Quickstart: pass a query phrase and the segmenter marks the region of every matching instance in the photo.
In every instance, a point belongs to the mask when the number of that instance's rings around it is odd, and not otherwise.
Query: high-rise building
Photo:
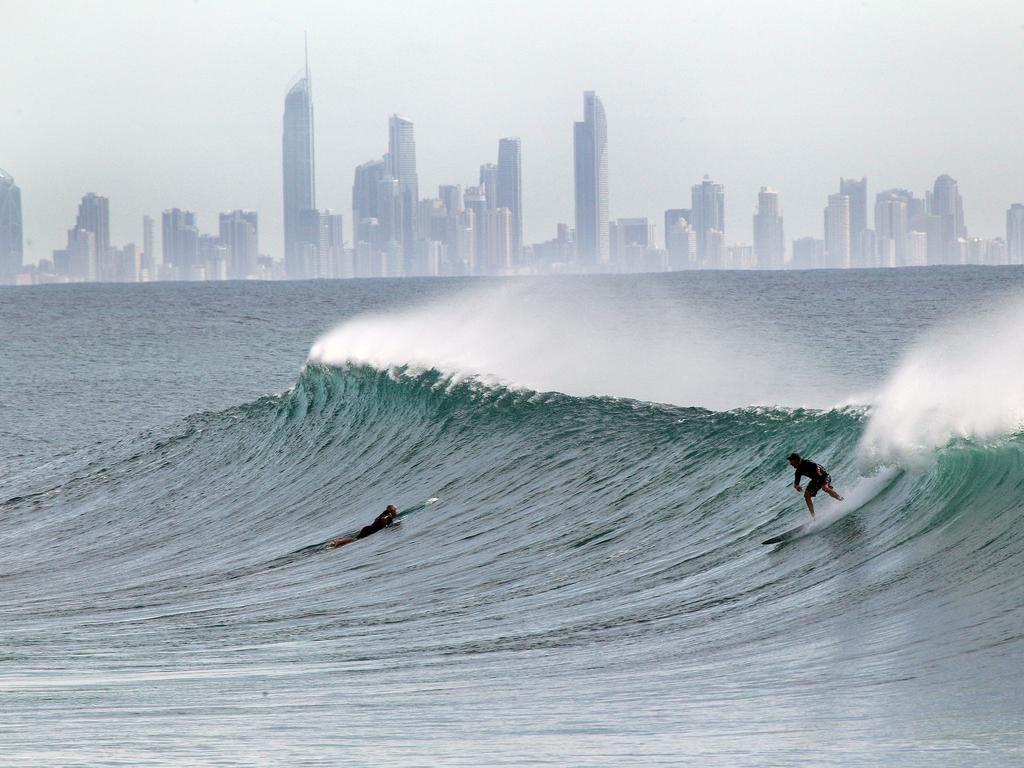
[[[489,243],[487,229],[487,201],[482,189],[475,187],[466,188],[463,198],[465,210],[472,212],[471,227],[473,234],[473,271],[469,274],[487,274],[492,263],[492,257],[488,250]]]
[[[666,249],[668,253],[668,268],[674,271],[697,268],[697,239],[695,230],[691,227],[686,216],[670,216],[674,211],[666,211],[666,223],[667,229],[665,239]]]
[[[235,210],[229,213],[222,213],[219,217],[219,241],[226,249],[226,279],[249,279],[256,275],[259,254],[258,239],[258,214],[252,211]]]
[[[438,192],[438,196],[445,208],[448,215],[453,215],[458,213],[463,210],[463,198],[461,185],[440,185]]]
[[[109,204],[108,198],[89,193],[82,198],[79,206],[75,229],[84,229],[94,234],[97,257],[101,263],[105,260],[110,248],[110,227]]]
[[[584,121],[574,123],[575,214],[576,218],[576,241],[578,258],[582,265],[589,267],[606,268],[610,263],[607,125],[603,104],[593,91],[584,91]]]
[[[523,236],[522,187],[521,166],[521,141],[517,136],[499,139],[498,154],[498,173],[496,207],[509,209],[511,216],[511,244],[513,265],[518,264],[522,258]]]
[[[401,244],[407,261],[411,262],[414,255],[416,206],[418,202],[418,177],[416,167],[416,157],[414,131],[414,124],[409,120],[396,114],[391,116],[389,123],[389,149],[386,158],[386,172],[398,181],[398,192],[401,203],[401,216],[400,237],[396,238]]]
[[[709,246],[709,232],[716,232],[724,237],[725,228],[724,205],[724,185],[712,181],[706,174],[701,183],[692,187],[692,202],[690,222],[697,234],[697,247],[698,263],[701,268],[718,268],[721,263],[721,258],[724,254],[724,247],[719,249],[718,237],[711,238],[713,247]]]
[[[377,183],[377,201],[376,205],[378,226],[377,239],[375,246],[378,250],[389,249],[394,250],[396,246],[400,246],[403,235],[402,223],[404,216],[403,200],[398,180],[386,173]]]
[[[544,272],[554,272],[563,271],[571,265],[575,258],[574,229],[567,224],[559,223],[556,228],[557,234],[555,238],[544,242],[535,244],[528,249],[533,257],[531,262],[535,269]]]
[[[743,269],[745,270],[758,268],[753,246],[748,244],[739,243],[727,246],[726,255],[725,268],[730,269]]]
[[[446,242],[448,234],[447,230],[448,220],[447,211],[441,199],[424,199],[419,202],[417,209],[417,230],[420,240],[431,240],[439,242]],[[424,253],[418,250],[418,254]]]
[[[484,229],[487,240],[485,251],[489,260],[488,266],[486,271],[490,274],[500,274],[505,273],[512,268],[511,233],[511,211],[507,208],[502,207],[493,209],[487,211],[486,225]]]
[[[1024,204],[1017,203],[1011,205],[1007,211],[1006,226],[1006,244],[1009,263],[1014,264],[1024,264]]]
[[[23,266],[23,229],[20,190],[11,175],[0,168],[0,282],[12,282]]]
[[[310,209],[302,212],[300,232],[300,246],[305,274],[310,278],[325,279],[354,276],[350,273],[351,264],[347,261],[342,236],[342,217],[327,210]],[[379,273],[365,276],[383,276]]]
[[[357,227],[365,219],[378,217],[378,185],[385,175],[385,164],[383,160],[366,162],[355,169],[352,197],[353,213],[353,227]],[[353,238],[358,241],[358,237]]]
[[[827,266],[831,268],[847,268],[851,267],[850,250],[850,218],[849,197],[839,194],[834,194],[828,196],[828,204],[824,211],[824,225]]]
[[[913,267],[927,266],[929,262],[929,237],[927,233],[915,230],[908,233],[907,245],[906,249],[904,266]]]
[[[705,231],[705,254],[704,261],[698,265],[700,269],[721,269],[725,266],[727,253],[727,246],[724,233],[716,229],[710,229]]]
[[[1006,241],[1001,238],[996,238],[988,241],[988,247],[987,264],[994,265],[1006,265],[1011,263],[1008,258]]]
[[[494,210],[498,207],[497,202],[498,169],[497,165],[490,163],[485,163],[480,166],[479,179],[479,185],[487,200],[488,210]]]
[[[336,279],[347,279],[355,276],[354,269],[353,251],[345,248],[343,233],[343,218],[341,214],[335,214],[329,209],[324,212],[326,218],[328,257],[330,276]]]
[[[328,236],[327,225],[323,212],[317,209],[307,209],[300,214],[299,248],[301,255],[303,274],[309,279],[330,277],[325,272],[324,255],[327,249],[327,240]]]
[[[200,234],[197,241],[198,253],[198,259],[190,271],[188,280],[214,281],[227,279],[228,262],[229,258],[228,249],[217,235]]]
[[[95,233],[84,228],[73,228],[68,231],[67,256],[68,274],[74,279],[90,282],[95,282],[98,278],[98,265]]]
[[[961,242],[966,240],[966,229],[964,223],[963,205],[956,180],[945,174],[936,179],[932,193],[926,197],[928,213],[939,218],[938,235],[941,245],[936,246],[929,242],[930,260],[936,256],[942,260],[936,263],[958,264],[962,262],[961,251]]]
[[[471,208],[467,206],[453,217],[452,228],[448,241],[450,250],[449,259],[451,274],[462,275],[471,275],[477,273],[476,255],[477,227],[476,214],[479,204]]]
[[[791,267],[795,269],[819,269],[825,267],[825,241],[811,237],[805,237],[793,240],[792,249],[792,258]]]
[[[436,276],[441,274],[446,264],[448,251],[445,244],[436,240],[421,237],[417,242],[417,249],[414,276]]]
[[[664,212],[664,227],[666,248],[668,248],[668,234],[674,225],[681,219],[689,225],[691,218],[691,209],[669,209]]]
[[[146,214],[143,218],[143,251],[140,257],[140,268],[139,281],[149,281],[157,279],[157,263],[155,258],[154,245],[154,220]]]
[[[326,262],[328,261],[328,237],[327,222],[323,211],[316,209],[309,209],[302,212],[300,218],[300,237],[299,248],[303,273],[309,279],[322,279],[330,276]]]
[[[781,269],[784,265],[785,247],[784,242],[783,221],[779,205],[778,193],[768,187],[762,187],[758,196],[758,209],[753,218],[754,250],[757,268],[762,269]]]
[[[87,279],[104,282],[111,282],[115,280],[114,268],[111,259],[109,200],[92,192],[83,197],[79,205],[75,228],[93,233],[95,242],[95,272]]]
[[[865,267],[870,266],[874,256],[866,252],[864,242],[864,231],[868,229],[867,208],[867,180],[865,176],[860,179],[851,179],[841,178],[839,194],[849,197],[850,219],[850,242],[851,266],[858,267]]]
[[[310,77],[307,57],[304,75],[288,91],[285,101],[282,146],[283,154],[284,252],[286,276],[291,279],[301,279],[309,276],[303,272],[304,254],[300,235],[302,212],[316,208],[315,183],[314,119]]]
[[[862,234],[863,267],[868,268],[879,267],[879,253],[877,243],[876,233],[874,229],[868,228]]]
[[[619,235],[619,245],[636,245],[646,248],[655,248],[655,224],[646,217],[626,218],[616,220],[616,230]]]
[[[618,219],[610,223],[611,262],[616,271],[633,272],[660,271],[648,268],[646,257],[649,251],[655,250],[655,225],[646,217]]]
[[[200,265],[199,256],[199,234],[194,213],[175,208],[164,211],[162,215],[162,244],[163,262],[162,277],[166,279],[189,280],[194,278],[197,269]]]
[[[105,279],[112,282],[135,282],[140,280],[140,260],[138,251],[134,243],[130,243],[122,247],[111,247],[108,262],[108,273]]]
[[[909,221],[908,202],[913,197],[907,190],[891,189],[876,194],[875,208],[875,265],[882,267],[893,267],[904,266],[906,262],[906,250],[909,231]]]
[[[965,263],[976,265],[996,266],[1009,264],[1007,256],[1006,243],[1002,238],[988,239],[972,237],[966,240],[966,254]]]

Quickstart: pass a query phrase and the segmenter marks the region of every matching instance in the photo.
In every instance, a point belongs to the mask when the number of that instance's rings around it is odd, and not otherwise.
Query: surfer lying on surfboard
[[[363,527],[354,538],[339,538],[330,542],[329,546],[333,549],[366,537],[393,524],[398,514],[397,508],[393,505],[389,505],[384,512],[377,516],[371,524]]]
[[[797,492],[803,492],[807,507],[813,520],[815,516],[814,507],[812,499],[819,490],[824,490],[828,495],[837,500],[842,501],[843,497],[838,494],[832,486],[830,475],[824,467],[807,459],[802,459],[798,453],[792,453],[788,458],[789,463],[795,468],[794,487]],[[806,476],[810,480],[805,491],[801,486],[800,481],[801,476]]]

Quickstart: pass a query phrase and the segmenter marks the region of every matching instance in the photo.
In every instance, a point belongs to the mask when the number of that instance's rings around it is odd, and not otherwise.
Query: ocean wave
[[[571,291],[536,293],[526,284],[503,284],[447,297],[443,301],[357,316],[316,340],[309,352],[309,362],[333,365],[360,364],[382,369],[436,370],[452,378],[468,377],[506,386],[583,396],[602,395],[718,409],[763,405],[767,406],[827,408],[843,398],[843,388],[827,368],[818,366],[811,376],[793,355],[792,331],[763,324],[756,330],[738,326],[706,308],[675,303],[671,315],[655,310],[665,299],[641,294],[658,288],[653,283],[635,288],[640,294],[624,305],[620,297],[603,293],[600,283],[579,282]]]
[[[1008,438],[1024,429],[1024,346],[1021,342],[1021,330],[1024,326],[1024,302],[1019,299],[986,312],[947,322],[925,334],[904,356],[875,397],[860,447],[861,454],[867,462],[922,466],[934,460],[935,451],[961,439],[982,444]]]
[[[670,538],[693,527],[705,533],[681,540],[675,556],[706,557],[723,548],[748,547],[762,534],[803,513],[785,457],[794,450],[825,464],[849,502],[844,508],[824,498],[818,503],[840,515],[856,512],[889,519],[909,539],[932,528],[938,515],[998,514],[1011,506],[1005,491],[1024,484],[1024,441],[1018,436],[996,443],[959,439],[936,453],[928,467],[864,468],[859,448],[873,416],[860,407],[823,411],[761,407],[719,411],[607,397],[579,397],[514,388],[430,370],[310,364],[288,392],[222,411],[196,414],[175,427],[112,445],[104,461],[91,461],[54,484],[9,498],[0,505],[8,521],[33,521],[32,534],[50,536],[55,552],[75,542],[63,561],[68,580],[80,578],[79,565],[100,582],[132,565],[144,572],[208,578],[231,571],[260,572],[261,563],[292,562],[291,552],[313,553],[328,539],[357,530],[377,508],[393,502],[406,509],[434,496],[442,499],[437,511],[454,530],[481,516],[504,528],[514,514],[521,537],[540,546],[533,529],[555,514],[576,520],[585,532],[604,531],[615,541],[644,534],[653,519]]]

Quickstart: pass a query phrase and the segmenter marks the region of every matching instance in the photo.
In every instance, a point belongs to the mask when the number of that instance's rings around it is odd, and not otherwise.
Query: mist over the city
[[[0,124],[0,166],[20,192],[23,282],[69,279],[127,280],[545,273],[568,271],[651,271],[700,268],[909,266],[950,263],[1020,263],[1021,184],[1008,169],[1020,165],[1024,107],[1011,96],[1024,54],[1024,13],[1012,2],[989,2],[977,11],[953,4],[661,3],[636,7],[619,3],[391,3],[266,5],[168,2],[100,8],[87,4],[8,4],[4,14],[7,58],[20,65],[0,85],[6,113]],[[282,138],[286,95],[307,76],[303,38],[308,38],[309,150],[302,194],[286,203]],[[603,107],[598,179],[581,180],[575,122],[584,121],[585,90]],[[399,234],[377,202],[353,199],[357,167],[382,162],[376,173],[398,180]],[[391,116],[411,122],[403,171],[387,165]],[[8,233],[4,281],[17,281],[15,233]],[[503,139],[518,139],[504,161],[517,175],[498,188]],[[342,219],[298,221],[311,208]],[[103,199],[100,210],[78,209],[89,193]],[[459,187],[459,200],[443,200],[441,186]],[[254,232],[245,232],[235,211],[248,212]],[[68,231],[95,231],[92,247]],[[682,215],[683,210],[692,233],[672,232]],[[176,240],[185,226],[194,228],[194,243]],[[180,211],[165,236],[164,211]]]

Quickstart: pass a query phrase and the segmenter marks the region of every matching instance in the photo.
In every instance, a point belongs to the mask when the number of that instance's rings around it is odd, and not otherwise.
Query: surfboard
[[[790,540],[800,534],[810,523],[806,523],[795,528],[761,542],[764,545],[782,543]]]

